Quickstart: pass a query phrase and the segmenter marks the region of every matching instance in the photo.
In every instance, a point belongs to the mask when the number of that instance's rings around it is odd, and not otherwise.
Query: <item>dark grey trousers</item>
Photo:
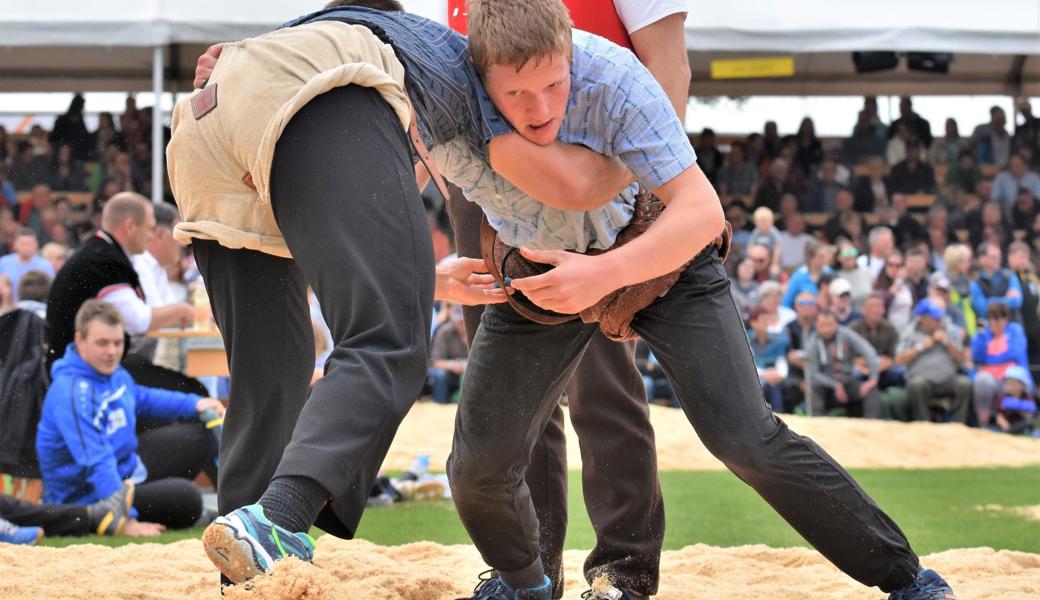
[[[64,536],[81,536],[90,534],[87,507],[82,505],[40,504],[23,500],[4,494],[0,494],[0,518],[8,520],[16,525],[25,527],[34,526],[42,527],[46,535],[51,537]]]
[[[699,255],[668,294],[638,314],[634,325],[659,360],[692,426],[709,451],[756,491],[808,541],[841,570],[866,585],[891,590],[910,584],[920,565],[903,533],[841,466],[812,441],[789,430],[765,403],[745,331],[729,291],[729,280],[713,248]],[[449,472],[453,495],[460,517],[486,562],[503,573],[525,569],[539,558],[539,526],[525,477],[531,451],[555,408],[557,400],[596,329],[579,321],[553,327],[528,322],[504,304],[486,309],[468,363],[462,391]]]
[[[584,562],[584,576],[589,583],[600,573],[607,573],[616,585],[650,596],[657,592],[665,523],[664,507],[657,470],[657,455],[653,430],[649,422],[645,388],[634,362],[634,343],[615,343],[596,331],[566,390],[570,419],[578,437],[582,460],[582,488],[587,512],[596,535],[596,544]],[[526,479],[538,519],[543,567],[553,583],[553,598],[562,598],[564,587],[562,557],[568,521],[568,475],[563,410],[558,404],[531,453]],[[482,212],[477,204],[466,201],[458,190],[454,190],[447,203],[455,234],[458,255],[480,258],[479,234]],[[471,346],[479,326],[483,306],[464,307],[465,329]]]
[[[289,123],[278,143],[272,165],[271,188],[275,216],[294,261],[246,250],[229,250],[214,242],[195,241],[195,253],[228,354],[232,385],[220,452],[219,504],[222,514],[258,500],[273,476],[306,476],[320,483],[334,498],[315,524],[340,538],[353,536],[374,479],[401,421],[418,396],[425,379],[434,286],[432,246],[425,213],[415,182],[408,141],[398,118],[375,90],[348,85],[328,92],[309,102]],[[336,345],[308,399],[308,385],[314,362],[314,344],[306,297],[306,286],[313,287]]]

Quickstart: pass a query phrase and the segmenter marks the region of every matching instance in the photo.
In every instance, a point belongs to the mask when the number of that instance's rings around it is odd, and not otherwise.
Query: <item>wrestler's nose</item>
[[[540,122],[547,120],[551,115],[549,99],[546,94],[533,94],[528,111],[532,118]]]

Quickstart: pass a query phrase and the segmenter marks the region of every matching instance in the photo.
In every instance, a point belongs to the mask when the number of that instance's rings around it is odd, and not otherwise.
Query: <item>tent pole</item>
[[[160,203],[163,199],[163,183],[164,179],[163,166],[163,115],[162,106],[164,59],[163,46],[154,46],[153,51],[153,82],[154,104],[152,114],[152,182],[151,198],[154,203]]]

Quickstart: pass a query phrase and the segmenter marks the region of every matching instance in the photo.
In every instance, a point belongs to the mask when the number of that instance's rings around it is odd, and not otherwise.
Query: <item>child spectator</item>
[[[770,255],[769,272],[772,277],[777,277],[781,271],[779,266],[781,238],[780,233],[774,224],[774,214],[772,210],[766,207],[758,207],[753,214],[753,220],[755,227],[751,234],[749,246],[756,245],[765,246],[769,251]]]
[[[1028,369],[1020,366],[1012,366],[1007,369],[1004,375],[1002,387],[1002,393],[996,407],[996,423],[995,428],[1008,433],[1028,433],[1032,431],[1037,411],[1034,383]]]

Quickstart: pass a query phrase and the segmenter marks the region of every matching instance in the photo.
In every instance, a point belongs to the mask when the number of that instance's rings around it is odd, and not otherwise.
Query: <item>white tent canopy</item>
[[[774,0],[689,0],[686,39],[693,72],[693,92],[699,95],[969,94],[1040,94],[1040,18],[1040,2],[1033,0],[873,0],[869,3],[832,0],[799,0],[781,3]],[[258,35],[309,9],[318,9],[324,2],[316,0],[313,5],[263,0],[56,0],[47,2],[3,1],[0,5],[0,91],[189,91],[196,58],[208,44]],[[954,52],[954,61],[948,74],[921,73],[900,69],[864,75],[855,73],[850,56],[853,51]],[[732,80],[711,80],[710,60],[765,55],[790,55],[796,60],[793,77]],[[446,13],[446,0],[404,0],[408,9],[428,17]],[[159,151],[155,153],[155,170],[161,168]]]
[[[916,93],[1012,93],[1019,78],[1025,92],[1040,93],[1040,59],[1027,57],[1040,54],[1040,4],[1035,0],[996,0],[985,4],[972,0],[874,0],[868,3],[815,0],[780,2],[773,0],[688,1],[687,39],[698,95],[907,93],[906,84]],[[202,48],[215,42],[252,36],[270,30],[303,10],[321,7],[321,0],[312,5],[261,0],[55,0],[45,3],[7,1],[0,12],[0,91],[139,90],[152,88],[152,47],[163,47],[167,89],[189,90],[195,59]],[[855,75],[851,60],[851,51],[950,52],[956,54],[949,75],[911,73],[902,69],[868,75]],[[708,63],[711,58],[794,55],[796,67],[793,78],[710,82]],[[407,8],[429,16],[445,10],[446,0],[406,0]]]

